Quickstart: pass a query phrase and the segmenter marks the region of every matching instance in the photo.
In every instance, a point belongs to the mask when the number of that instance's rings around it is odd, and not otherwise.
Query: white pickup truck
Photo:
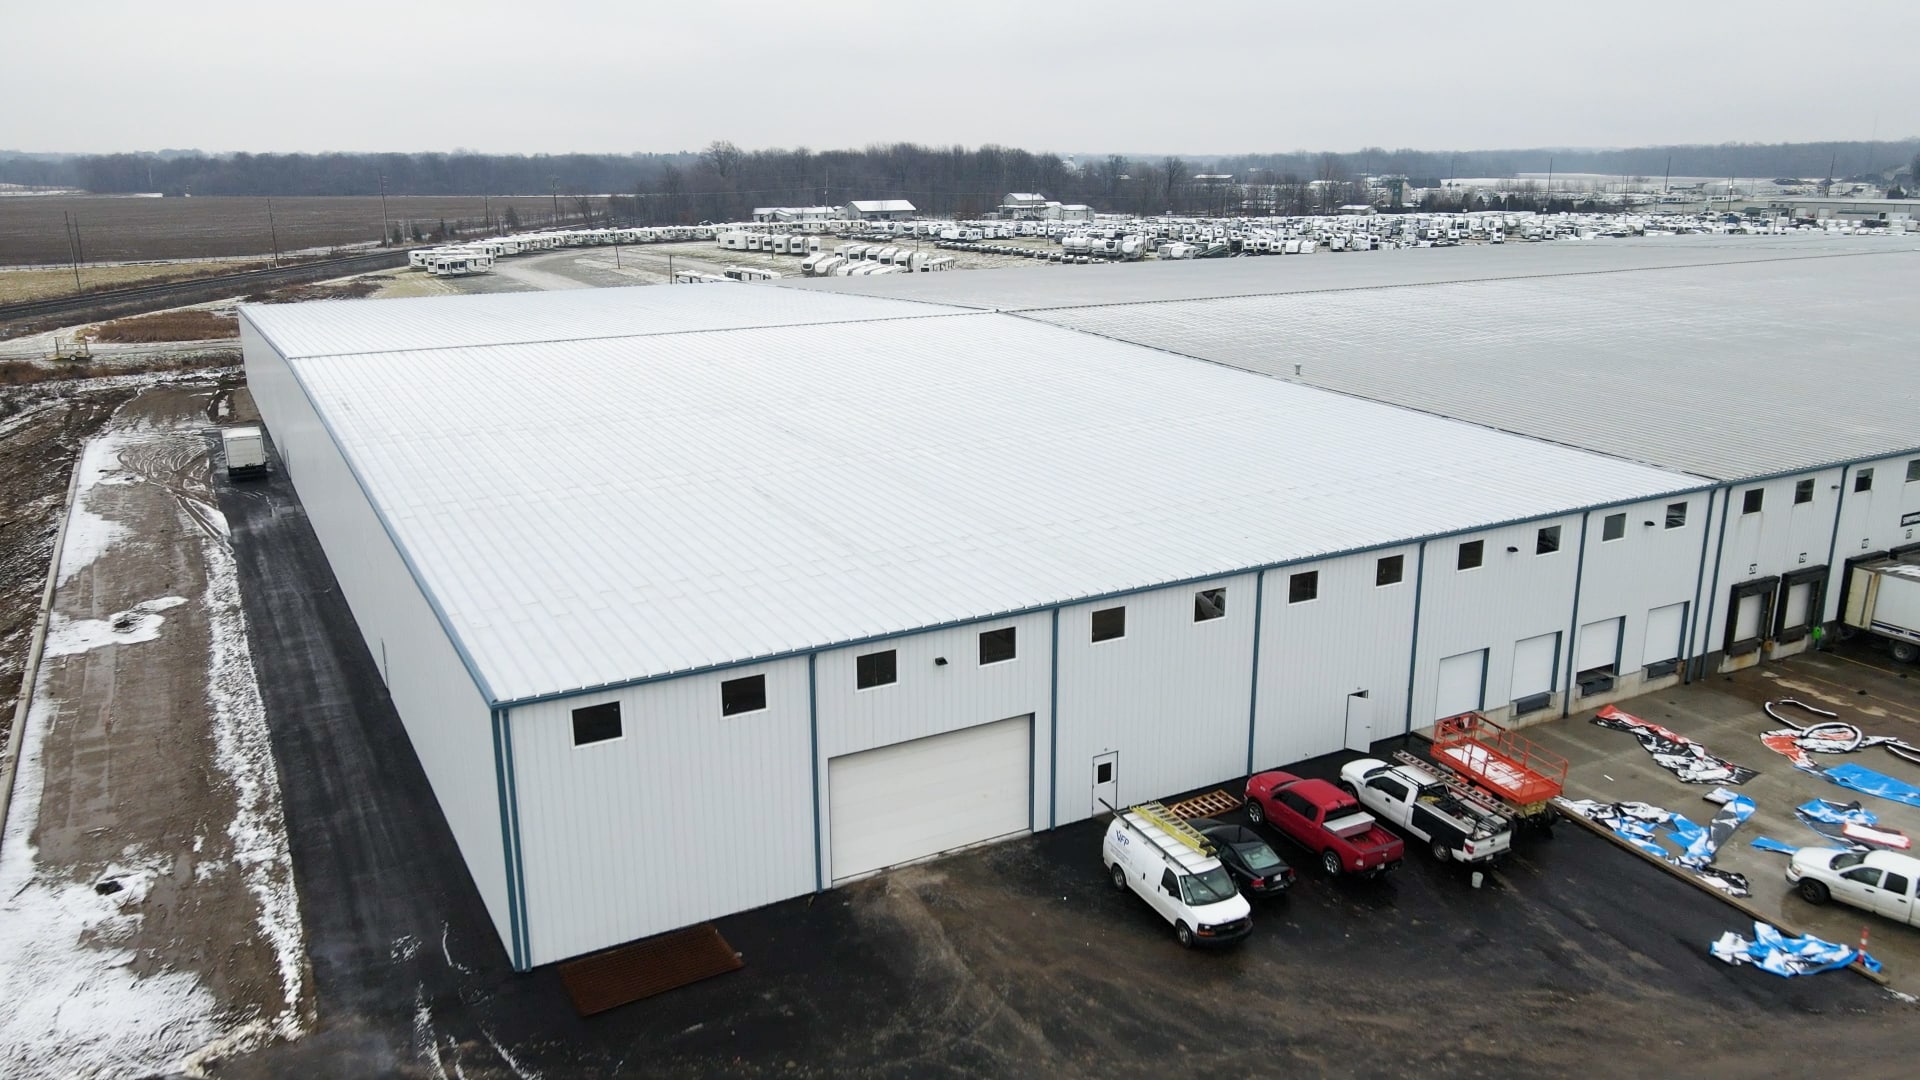
[[[1511,850],[1513,827],[1511,819],[1444,783],[1439,777],[1413,764],[1392,764],[1373,758],[1360,758],[1341,767],[1341,782],[1370,812],[1419,841],[1427,843],[1437,860],[1486,864]]]
[[[1226,944],[1243,938],[1252,930],[1251,907],[1219,860],[1212,853],[1210,842],[1157,802],[1116,811],[1102,842],[1102,858],[1117,890],[1132,890],[1172,925],[1181,946]]]

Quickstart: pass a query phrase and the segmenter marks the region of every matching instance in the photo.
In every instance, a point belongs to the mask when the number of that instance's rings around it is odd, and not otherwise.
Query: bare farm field
[[[49,267],[68,263],[71,255],[65,221],[78,221],[82,279],[104,268],[92,264],[140,261],[262,257],[274,251],[291,252],[334,249],[376,244],[382,236],[383,206],[380,196],[275,197],[270,220],[265,197],[146,198],[86,196],[0,199],[0,265]],[[410,235],[413,225],[430,232],[443,221],[479,227],[489,214],[498,222],[510,207],[525,226],[545,225],[552,218],[554,204],[546,197],[388,196],[385,200],[385,219]]]

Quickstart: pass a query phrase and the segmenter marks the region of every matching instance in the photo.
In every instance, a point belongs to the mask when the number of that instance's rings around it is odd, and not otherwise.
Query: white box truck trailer
[[[1894,659],[1909,663],[1920,661],[1920,566],[1896,556],[1864,562],[1856,561],[1850,565],[1841,615],[1844,627],[1877,635],[1888,640]]]
[[[264,474],[267,469],[267,459],[262,429],[256,426],[227,427],[221,430],[222,444],[227,472],[230,478],[242,478]]]

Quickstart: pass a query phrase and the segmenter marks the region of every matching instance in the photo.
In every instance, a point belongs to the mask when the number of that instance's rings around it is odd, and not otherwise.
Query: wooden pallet
[[[1169,805],[1166,809],[1181,818],[1188,819],[1206,817],[1217,817],[1239,807],[1243,801],[1224,790],[1215,791],[1197,796]]]
[[[558,968],[562,980],[580,1015],[588,1016],[743,967],[743,962],[713,925],[703,925],[649,939],[563,964]]]

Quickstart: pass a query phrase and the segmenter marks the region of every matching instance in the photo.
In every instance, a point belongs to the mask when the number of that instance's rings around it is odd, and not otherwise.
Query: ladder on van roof
[[[1162,831],[1197,853],[1206,856],[1212,856],[1214,852],[1212,845],[1207,839],[1184,820],[1175,815],[1161,802],[1155,801],[1134,805],[1129,810],[1152,823]]]

